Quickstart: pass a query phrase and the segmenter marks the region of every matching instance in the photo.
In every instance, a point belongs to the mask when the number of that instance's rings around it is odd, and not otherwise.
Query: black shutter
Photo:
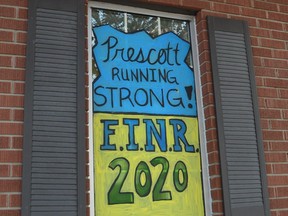
[[[252,56],[248,31],[248,24],[244,21],[232,20],[213,17],[208,17],[208,24],[211,56],[215,98],[220,155],[225,215],[230,216],[266,216],[270,215],[269,210],[264,154],[257,101],[255,78],[252,62]]]
[[[84,48],[85,36],[84,32],[85,26],[84,1],[74,0],[29,0],[28,36],[25,93],[25,106],[23,159],[22,216],[76,216],[85,215],[86,210],[85,191],[85,91],[85,65]]]

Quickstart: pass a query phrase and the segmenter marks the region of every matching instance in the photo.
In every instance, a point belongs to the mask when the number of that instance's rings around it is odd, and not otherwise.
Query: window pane
[[[134,14],[127,14],[127,32],[133,32],[137,31],[144,30],[152,36],[154,37],[158,35],[159,35],[158,30],[158,24],[157,17],[146,16],[142,15]]]
[[[108,24],[117,29],[120,30],[124,31],[125,24],[124,21],[124,14],[125,13],[108,10],[93,9],[92,12],[92,23],[93,27]]]
[[[161,18],[161,32],[164,33],[172,31],[173,32],[183,39],[189,42],[190,44],[189,33],[189,27],[188,22],[184,21],[169,19],[165,18]]]

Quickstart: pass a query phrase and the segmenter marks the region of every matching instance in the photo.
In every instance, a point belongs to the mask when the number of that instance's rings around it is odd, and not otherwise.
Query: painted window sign
[[[93,82],[93,121],[95,196],[95,212],[96,216],[119,215],[148,215],[195,215],[200,216],[204,214],[202,191],[199,137],[195,88],[194,73],[187,63],[187,56],[190,49],[190,44],[171,31],[166,32],[157,36],[149,34],[144,30],[125,33],[108,23],[93,27],[95,44],[92,50],[98,73]]]
[[[138,113],[166,115],[175,115],[196,116],[196,108],[195,91],[193,91],[194,80],[192,71],[185,61],[190,45],[172,32],[166,33],[160,36],[153,38],[144,31],[128,34],[116,30],[108,25],[92,29],[97,38],[98,46],[94,47],[93,52],[97,64],[101,74],[93,84],[94,94],[94,112],[100,112],[107,111],[111,112]]]

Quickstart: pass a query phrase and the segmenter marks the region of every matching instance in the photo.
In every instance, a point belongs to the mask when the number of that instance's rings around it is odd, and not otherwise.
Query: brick
[[[273,50],[273,57],[276,58],[283,59],[287,60],[288,58],[288,50]]]
[[[278,197],[288,197],[288,186],[284,187],[279,187],[275,188],[276,192]],[[286,166],[288,167],[287,164]]]
[[[207,41],[202,41],[202,42],[198,44],[198,48],[200,53],[205,52],[203,51],[208,51],[209,49],[209,45]],[[202,63],[201,61],[200,64]]]
[[[209,175],[211,176],[220,175],[221,173],[221,169],[219,164],[216,164],[209,166]]]
[[[253,17],[244,16],[240,15],[242,16],[235,15],[231,15],[231,19],[237,19],[243,21],[243,20],[248,22],[248,26],[251,27],[257,27],[257,19],[256,19]]]
[[[251,40],[249,41],[251,41],[251,45],[254,46],[259,46],[259,42],[258,38],[252,37],[251,36]]]
[[[268,29],[263,29],[256,27],[258,28],[248,26],[250,27],[249,29],[249,33],[250,31],[251,36],[266,37],[270,37],[270,30]]]
[[[210,2],[195,0],[194,1],[188,0],[183,0],[179,2],[181,3],[180,4],[186,7],[187,8],[191,9],[195,9],[199,10],[200,9],[204,9],[204,8],[208,10],[211,9],[211,4]]]
[[[0,43],[0,53],[5,54],[18,55],[22,55],[24,56],[26,52],[26,46],[22,44],[14,44]]]
[[[284,140],[284,135],[283,131],[276,131],[266,130],[261,131],[263,132],[263,139],[266,140]]]
[[[265,88],[260,87],[262,88],[257,88],[257,92],[259,97],[271,97],[273,98],[278,97],[277,90],[277,89],[266,88],[264,87]]]
[[[271,198],[277,197],[276,196],[276,189],[274,188],[268,188],[269,196]]]
[[[210,117],[214,117],[216,115],[215,112],[215,107],[213,106],[208,106],[204,108],[204,111],[205,119],[208,119]]]
[[[214,104],[214,98],[212,94],[208,95],[205,95],[203,98],[203,102],[204,106],[211,104]]]
[[[266,99],[264,98],[259,97],[258,100],[258,106],[261,108],[265,107],[266,109]]]
[[[10,166],[8,165],[1,165],[0,163],[0,177],[9,177],[10,175]]]
[[[270,11],[278,11],[277,5],[272,3],[265,2],[261,0],[262,1],[254,1],[254,7],[260,9],[262,9]]]
[[[214,3],[214,10],[218,12],[222,12],[232,14],[238,14],[236,15],[240,14],[240,8],[239,6],[231,5],[224,4],[220,3]]]
[[[15,149],[23,149],[23,137],[13,137],[12,140],[12,148]]]
[[[4,31],[0,30],[0,41],[5,42],[5,41],[8,42],[12,42],[13,40],[13,32],[8,31]]]
[[[283,41],[287,40],[288,36],[288,32],[286,31],[282,32],[284,31],[272,31],[271,33],[273,38],[276,39],[285,40]]]
[[[24,90],[25,86],[24,83],[16,82],[14,84],[14,93],[17,94],[24,94]]]
[[[287,4],[287,0],[269,0],[269,2],[279,3],[282,4],[286,5]]]
[[[12,57],[10,56],[0,56],[0,67],[11,67],[12,65]]]
[[[9,82],[0,82],[0,93],[10,93],[11,91],[11,83]]]
[[[279,5],[279,11],[284,13],[288,13],[288,5]]]
[[[252,48],[253,54],[253,56],[268,57],[272,57],[272,50],[267,48],[264,48],[254,47]]]
[[[3,123],[1,124],[0,133],[2,135],[22,135],[23,133],[23,124],[21,123]]]
[[[288,210],[283,209],[279,209],[278,211],[277,209],[277,215],[270,215],[273,216],[288,216]],[[272,211],[272,213],[273,213],[273,212]]]
[[[3,216],[1,215],[6,216],[21,216],[21,210],[10,210],[2,209],[4,210],[0,209],[0,215]]]
[[[264,66],[268,67],[277,68],[287,68],[288,66],[288,62],[287,60],[273,59],[262,59],[264,60],[263,63],[264,61]]]
[[[13,6],[18,6],[27,7],[28,5],[28,0],[0,0],[0,4],[2,5]]]
[[[268,119],[280,119],[281,117],[281,112],[280,110],[270,109],[260,109],[259,112],[260,110],[260,114],[261,118]]]
[[[24,105],[24,96],[14,96],[0,95],[0,108],[1,106],[4,107],[23,107]]]
[[[199,61],[201,62],[210,61],[210,53],[207,51],[202,52],[199,56]]]
[[[249,7],[250,5],[250,0],[227,0],[226,3],[229,4],[239,5]]]
[[[288,14],[273,12],[268,11],[268,18],[272,20],[275,20],[283,22],[288,22]]]
[[[9,148],[9,142],[10,144],[9,137],[0,136],[0,149],[4,149]]]
[[[28,17],[28,10],[25,8],[19,8],[18,13],[18,18],[23,19],[27,19]]]
[[[211,191],[211,195],[213,200],[222,200],[223,199],[222,190],[220,189],[215,189]]]
[[[272,21],[262,20],[257,21],[259,22],[259,27],[262,28],[266,29],[266,28],[271,30],[275,29],[273,30],[279,30],[283,31],[284,29],[284,25],[283,27],[282,23]]]
[[[270,147],[271,151],[279,151],[283,152],[284,151],[288,151],[288,147],[287,142],[280,142],[276,141],[278,142],[270,142]]]
[[[272,129],[276,129],[276,130],[278,129],[279,130],[288,128],[288,121],[286,120],[281,120],[283,121],[279,120],[272,120],[270,121]]]
[[[286,109],[288,108],[288,104],[287,100],[276,99],[272,99],[268,98],[267,100],[266,98],[267,107],[270,108],[282,108]]]
[[[277,152],[278,153],[266,153],[265,156],[266,163],[273,162],[287,162],[286,154],[285,153],[281,153]]]
[[[11,168],[12,168],[11,171],[11,176],[14,177],[21,177],[22,175],[22,166],[20,165],[12,165]]]
[[[287,208],[288,198],[284,198],[280,199],[279,198],[277,199],[270,199],[270,206],[273,210],[273,208],[278,209]]]
[[[261,77],[256,77],[256,86],[260,87],[263,86],[264,86],[264,79]]]
[[[200,65],[200,70],[201,74],[205,74],[207,72],[211,72],[211,63],[209,62],[205,62]],[[201,83],[204,84],[206,83]]]
[[[229,15],[224,13],[220,13],[213,11],[202,10],[201,13],[198,13],[201,15],[199,19],[198,20],[197,24],[198,26],[199,22],[205,21],[206,22],[207,15],[208,16],[216,16],[226,18],[230,17],[229,16]],[[205,27],[200,29],[204,30],[202,29],[207,29],[207,25],[202,26]],[[196,31],[199,32],[201,31]]]
[[[24,110],[20,109],[16,109],[12,111],[13,113],[13,120],[16,121],[23,121],[24,119]]]
[[[213,79],[212,76],[212,74],[210,73],[206,73],[202,75],[201,78],[201,82],[204,83],[211,83]]]
[[[8,205],[8,195],[4,194],[0,194],[0,208],[3,207],[7,207]]]
[[[19,80],[24,81],[25,79],[25,70],[21,69],[1,69],[0,67],[0,80]]]
[[[276,69],[271,68],[259,67],[254,67],[255,71],[255,75],[257,76],[270,77],[276,77]]]
[[[203,41],[208,41],[208,32],[206,30],[202,30],[204,31],[199,32],[197,38],[199,43]]]
[[[218,215],[217,213],[222,213],[223,211],[223,205],[222,201],[218,202],[213,202],[212,205],[212,211]]]
[[[11,117],[11,111],[8,109],[0,109],[0,120],[2,120],[6,121],[11,120],[10,115]]]
[[[263,129],[269,129],[269,121],[267,120],[262,119],[260,122],[262,130]]]
[[[1,6],[0,9],[0,17],[8,17],[15,18],[16,16],[16,12],[15,8],[11,7],[7,7]]]
[[[218,163],[220,162],[219,153],[220,152],[210,152],[212,153],[208,153],[208,158],[209,164]]]
[[[151,0],[153,1],[149,0],[147,0],[146,1],[150,2],[157,4],[172,6],[179,6],[180,4],[180,0],[174,0],[176,1],[170,0],[165,1],[161,0]],[[145,0],[142,0],[144,3],[145,1]]]
[[[288,119],[288,110],[282,110],[283,116],[284,119]]]
[[[16,42],[21,43],[26,43],[27,41],[27,33],[25,32],[17,32],[16,37]]]
[[[288,80],[282,79],[266,78],[265,81],[265,85],[268,87],[285,88],[288,86]]]
[[[203,96],[207,95],[208,94],[213,93],[213,88],[212,83],[206,83],[201,85],[204,86],[202,88],[202,92]]]
[[[243,8],[242,11],[242,15],[245,16],[260,18],[267,18],[266,16],[266,12],[262,10],[255,9],[249,8]]]
[[[288,89],[286,90],[280,89],[279,91],[280,95],[279,93],[280,97],[281,98],[288,99]]]
[[[214,118],[210,118],[205,120],[205,124],[206,128],[216,128],[216,119]]]
[[[264,151],[268,151],[269,149],[269,142],[263,141],[263,147]]]
[[[212,189],[215,188],[222,188],[221,178],[218,176],[216,177],[211,177],[210,180],[211,187]]]
[[[271,164],[266,164],[266,173],[269,174],[273,174],[273,169]]]
[[[282,164],[273,164],[274,175],[275,174],[284,174],[288,173],[288,164],[286,163]]]
[[[0,151],[0,162],[3,163],[18,163],[22,162],[22,151],[10,150],[4,150]]]
[[[285,140],[287,140],[288,138],[288,131],[287,130],[283,133],[285,133]],[[288,152],[287,154],[287,162],[288,160]],[[285,127],[285,129],[286,129],[286,128]]]
[[[4,180],[0,179],[0,192],[20,192],[21,190],[21,181],[19,180]]]
[[[207,144],[207,152],[210,153],[215,151],[219,151],[219,149],[218,142],[215,140],[211,140],[213,141],[208,141]]]
[[[285,43],[286,42],[277,40],[269,39],[262,38],[261,41],[262,46],[272,48],[281,49],[285,49]]]
[[[10,200],[9,204],[10,202],[10,207],[21,207],[21,195],[19,194],[11,194],[10,196]]]
[[[0,19],[0,28],[7,29],[15,30],[19,30],[26,31],[27,29],[27,21],[25,20],[8,19]]]
[[[17,68],[21,68],[25,69],[26,67],[26,57],[16,57],[15,66]]]

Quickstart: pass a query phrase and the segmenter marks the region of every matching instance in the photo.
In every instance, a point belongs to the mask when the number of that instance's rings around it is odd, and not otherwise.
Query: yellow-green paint
[[[191,117],[181,117],[180,119],[186,124],[187,128],[185,135],[189,144],[193,144],[196,152],[186,152],[183,143],[180,142],[182,147],[182,151],[175,152],[172,147],[175,144],[173,128],[169,121],[180,117],[166,116],[134,115],[121,114],[93,113],[94,166],[95,186],[95,212],[96,216],[149,216],[153,215],[158,216],[203,216],[204,214],[201,174],[201,162],[199,150],[199,139],[198,122],[197,118]],[[122,193],[129,192],[133,194],[134,198],[133,203],[121,204],[108,204],[108,193],[120,171],[120,166],[113,169],[109,168],[109,164],[116,158],[125,158],[129,163],[129,168],[128,173],[121,190]],[[152,142],[155,147],[155,151],[150,152],[145,151],[146,137],[146,128],[143,119],[149,119],[153,121],[158,132],[160,131],[159,125],[155,121],[160,119],[165,121],[167,141],[167,152],[161,151],[154,136],[152,134]],[[164,157],[169,163],[168,173],[162,191],[171,191],[171,200],[165,200],[153,201],[153,189],[162,170],[162,165],[152,166],[151,160],[158,157]],[[144,197],[140,197],[135,190],[135,172],[136,168],[141,161],[148,165],[151,175],[152,182],[150,191],[148,195]],[[181,161],[187,166],[188,180],[187,188],[181,192],[177,191],[173,182],[173,172],[177,161]],[[129,127],[123,123],[123,119],[137,119],[139,122],[139,126],[134,126],[135,138],[135,143],[138,144],[138,150],[127,150],[126,146],[129,142]],[[115,144],[115,149],[111,150],[101,150],[101,145],[103,145],[105,132],[103,120],[115,120],[119,123],[109,125],[110,134],[106,137],[109,137],[109,144]],[[146,180],[142,173],[140,182],[143,186]],[[183,183],[183,174],[181,171],[179,177],[180,182]]]

